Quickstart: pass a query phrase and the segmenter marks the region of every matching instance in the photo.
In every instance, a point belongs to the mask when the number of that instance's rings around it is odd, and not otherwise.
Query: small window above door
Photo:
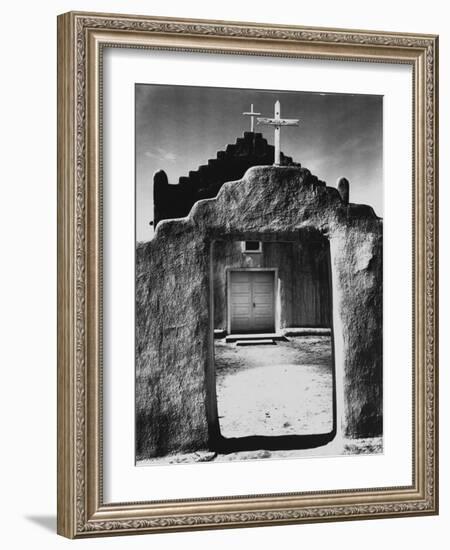
[[[260,241],[243,241],[242,244],[242,251],[245,253],[261,253],[262,251],[262,242]]]

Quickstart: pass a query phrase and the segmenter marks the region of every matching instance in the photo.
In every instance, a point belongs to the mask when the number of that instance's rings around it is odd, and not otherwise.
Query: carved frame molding
[[[58,17],[58,533],[71,538],[96,535],[261,525],[434,514],[438,513],[437,322],[437,239],[438,235],[437,190],[438,36],[257,24],[70,12]],[[309,493],[201,499],[185,501],[103,504],[102,499],[101,367],[102,283],[101,104],[102,50],[104,46],[261,55],[411,64],[413,68],[414,117],[413,221],[414,318],[413,325],[414,465],[412,486]]]

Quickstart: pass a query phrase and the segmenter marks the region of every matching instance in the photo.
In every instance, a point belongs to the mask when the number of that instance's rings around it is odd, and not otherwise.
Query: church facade
[[[331,321],[331,288],[329,254],[329,245],[317,235],[299,235],[284,236],[280,235],[267,236],[267,240],[216,240],[212,245],[213,294],[214,298],[214,325],[216,334],[277,333],[295,328],[329,328]]]

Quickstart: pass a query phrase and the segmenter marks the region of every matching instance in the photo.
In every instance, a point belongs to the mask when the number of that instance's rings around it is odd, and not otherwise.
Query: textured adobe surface
[[[175,452],[205,449],[214,444],[218,431],[214,373],[210,283],[211,272],[210,253],[212,241],[231,238],[267,240],[285,234],[321,235],[330,241],[333,290],[336,375],[343,380],[342,388],[338,385],[338,429],[343,435],[369,437],[380,434],[382,427],[382,222],[369,206],[344,204],[338,191],[322,183],[306,169],[298,167],[264,167],[250,168],[242,179],[224,184],[215,199],[203,200],[195,204],[187,218],[160,222],[153,240],[137,247],[136,316],[136,385],[137,459],[143,459]]]

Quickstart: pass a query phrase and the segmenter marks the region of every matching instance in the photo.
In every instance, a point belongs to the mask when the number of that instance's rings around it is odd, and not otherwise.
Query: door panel
[[[248,272],[233,272],[230,274],[231,294],[231,319],[232,331],[237,332],[246,332],[250,329],[252,322],[252,303],[251,298],[252,294],[251,283],[251,279]]]
[[[231,333],[261,332],[271,332],[275,331],[274,310],[274,271],[236,271],[230,273],[230,297]]]

